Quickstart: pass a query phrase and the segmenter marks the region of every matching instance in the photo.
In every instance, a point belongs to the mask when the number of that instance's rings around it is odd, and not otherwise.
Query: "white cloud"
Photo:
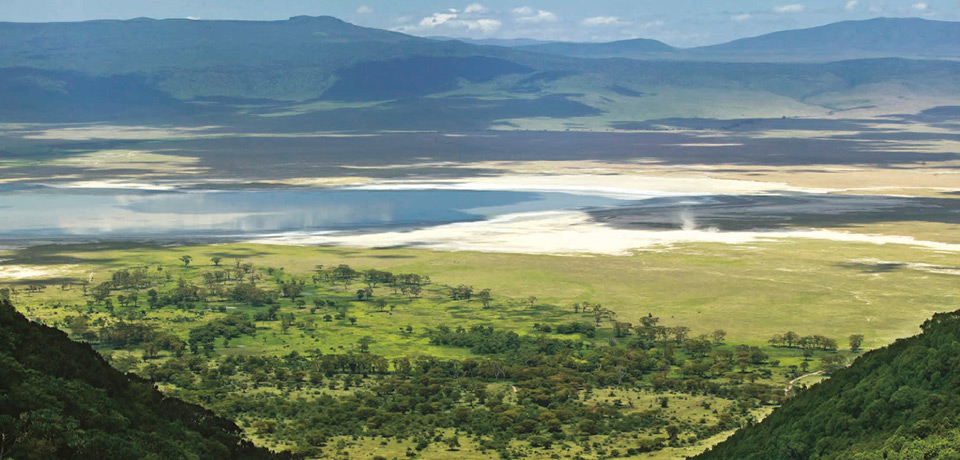
[[[667,24],[664,20],[654,20],[656,21],[652,21],[641,24],[639,26],[640,29],[645,29],[661,27]]]
[[[418,27],[425,29],[430,29],[435,28],[457,18],[458,14],[454,12],[447,13],[435,13],[431,16],[425,17],[419,22]]]
[[[356,13],[359,14],[370,14],[374,12],[373,8],[369,6],[365,5],[361,5],[356,9]]]
[[[515,21],[522,23],[533,23],[556,22],[559,18],[553,13],[549,11],[536,9],[526,6],[525,6],[514,9],[513,12],[515,17]]]
[[[845,10],[850,11],[854,10],[858,5],[859,4],[858,0],[849,0],[845,6]]]
[[[806,10],[806,6],[802,4],[791,4],[787,5],[779,6],[773,9],[774,12],[779,13],[798,13],[802,12]]]
[[[534,14],[535,10],[532,8],[528,6],[522,6],[524,7],[519,7],[514,9],[513,12],[515,15],[524,16],[529,16]]]
[[[423,18],[414,25],[406,25],[393,29],[405,33],[421,33],[435,31],[439,29],[448,31],[473,32],[483,35],[487,35],[497,31],[502,25],[501,20],[480,16],[487,9],[477,2],[468,6],[463,11],[453,8],[448,9],[444,12],[438,12]]]
[[[927,10],[929,6],[927,3],[923,2],[920,2],[913,4],[912,7],[914,10],[921,11],[925,11]]]
[[[582,22],[583,25],[593,27],[598,26],[621,25],[625,25],[629,23],[621,21],[619,17],[613,16],[598,16],[584,19]]]
[[[464,9],[464,13],[467,14],[480,13],[484,13],[489,10],[483,5],[479,3],[475,3],[468,6]]]
[[[484,33],[490,33],[494,32],[500,28],[502,24],[501,21],[494,19],[479,19],[475,21],[463,21],[469,30],[478,30]]]
[[[749,13],[745,13],[741,14],[735,15],[731,17],[732,20],[738,22],[743,22],[752,19],[753,16]]]

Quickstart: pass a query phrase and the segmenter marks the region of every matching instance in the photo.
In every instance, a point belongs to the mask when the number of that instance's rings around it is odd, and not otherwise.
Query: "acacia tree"
[[[287,334],[289,328],[295,324],[295,318],[293,314],[287,314],[281,316],[281,330],[283,334]]]
[[[597,327],[599,327],[603,318],[608,314],[608,310],[607,310],[599,304],[592,305],[592,310]]]
[[[856,334],[849,336],[849,340],[850,350],[853,352],[858,352],[860,349],[864,340],[864,336],[860,334]]]
[[[492,298],[490,289],[483,289],[477,293],[477,297],[482,303],[484,309],[489,308]]]
[[[723,343],[726,335],[726,331],[721,329],[718,329],[713,332],[713,337],[714,343],[718,345]]]
[[[473,295],[473,287],[461,284],[451,289],[451,298],[454,300],[469,300]]]
[[[185,267],[190,265],[188,264],[190,264],[192,260],[192,256],[188,255],[184,255],[179,258],[179,260],[183,263]]]
[[[213,257],[211,259],[212,263],[213,261],[214,266],[219,267],[222,260],[222,258],[217,256]]]

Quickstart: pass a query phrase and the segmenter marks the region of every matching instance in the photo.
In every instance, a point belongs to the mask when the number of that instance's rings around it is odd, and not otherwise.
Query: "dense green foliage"
[[[200,405],[237,424],[258,444],[317,458],[434,457],[448,449],[504,458],[543,458],[554,455],[592,459],[630,456],[672,448],[693,453],[719,435],[749,422],[784,401],[786,384],[814,365],[829,371],[843,365],[845,352],[831,350],[829,338],[804,328],[774,346],[729,343],[725,330],[680,326],[649,313],[636,318],[622,317],[601,303],[582,301],[561,306],[540,298],[545,292],[527,290],[514,299],[481,284],[441,284],[408,269],[387,270],[346,266],[350,258],[312,258],[293,271],[290,264],[261,265],[236,253],[221,252],[213,258],[169,250],[149,265],[117,266],[57,288],[34,282],[0,288],[0,295],[22,300],[27,313],[49,324],[69,329],[73,338],[90,342],[115,367],[153,380],[168,395]],[[795,346],[802,341],[811,345],[802,350]]]
[[[837,371],[830,380],[815,386],[789,401],[760,424],[743,429],[709,452],[696,457],[703,460],[726,459],[817,459],[856,460],[905,459],[960,459],[960,445],[957,441],[960,430],[960,312],[938,314],[924,324],[920,335],[898,341],[890,346],[867,353],[848,368]]]
[[[290,458],[289,454],[275,455],[244,440],[237,426],[200,407],[164,396],[145,380],[112,369],[90,346],[72,342],[63,332],[30,322],[15,310],[7,299],[0,299],[0,458],[18,460],[62,458],[87,459],[251,459]]]

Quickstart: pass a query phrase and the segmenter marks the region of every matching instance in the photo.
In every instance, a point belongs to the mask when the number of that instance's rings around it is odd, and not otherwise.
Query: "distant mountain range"
[[[524,129],[523,120],[574,120],[564,127],[581,127],[585,116],[593,126],[612,127],[659,118],[684,118],[814,116],[856,109],[888,114],[903,109],[895,96],[912,101],[911,112],[960,102],[960,45],[958,24],[917,19],[887,19],[842,23],[812,29],[782,32],[711,47],[680,50],[654,40],[638,39],[604,43],[544,43],[524,41],[467,41],[416,37],[394,32],[355,26],[331,17],[296,17],[282,21],[246,21],[167,19],[104,20],[73,23],[0,23],[0,121],[23,122],[151,121],[239,125],[254,124],[260,129],[477,129],[497,125]]]
[[[524,38],[498,39],[500,38],[473,39],[442,36],[429,36],[428,39],[443,41],[460,41],[471,44],[484,46],[518,47],[554,43],[558,43],[553,41],[548,41]]]
[[[840,22],[812,28],[781,31],[715,45],[684,49],[674,47],[659,41],[647,39],[637,39],[598,43],[554,42],[540,42],[530,39],[492,40],[455,39],[468,43],[512,47],[541,53],[577,57],[607,58],[614,57],[646,59],[703,60],[743,62],[799,62],[888,57],[898,57],[932,59],[945,58],[960,58],[960,22],[935,21],[918,18],[878,18],[868,20]]]
[[[558,42],[528,45],[519,47],[524,50],[543,53],[586,58],[607,58],[612,57],[635,58],[648,58],[667,53],[674,53],[679,50],[659,41],[648,39],[632,39],[603,43],[566,43]]]
[[[916,18],[878,18],[864,21],[846,21],[808,29],[781,31],[756,37],[737,40],[728,43],[687,50],[692,54],[717,58],[737,56],[782,60],[846,59],[883,57],[938,58],[960,58],[960,22],[934,21]]]

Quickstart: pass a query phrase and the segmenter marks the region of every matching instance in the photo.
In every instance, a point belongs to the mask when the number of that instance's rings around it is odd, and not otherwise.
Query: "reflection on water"
[[[0,189],[0,238],[10,238],[86,236],[99,238],[171,235],[220,235],[257,234],[300,231],[346,230],[379,227],[428,226],[456,222],[474,221],[510,213],[615,206],[625,202],[611,198],[558,193],[450,190],[318,190],[288,189],[266,190],[166,192],[105,189],[57,189],[37,187]]]

